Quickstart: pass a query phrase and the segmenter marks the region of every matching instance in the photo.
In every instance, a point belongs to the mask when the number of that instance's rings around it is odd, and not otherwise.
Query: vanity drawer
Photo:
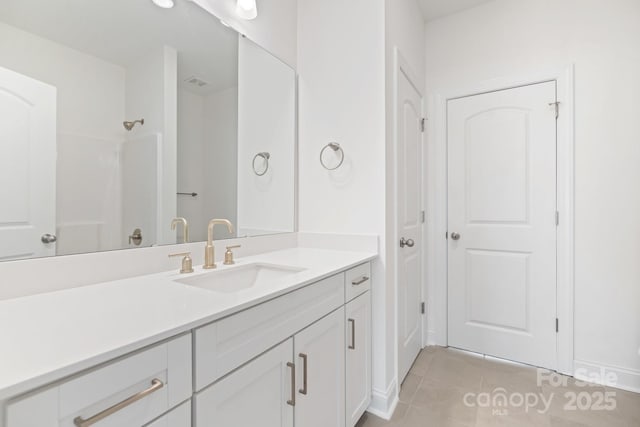
[[[195,389],[198,391],[272,347],[344,304],[344,273],[334,276],[215,322],[195,330]]]
[[[358,266],[351,269],[346,272],[345,289],[345,300],[348,302],[371,289],[371,266],[369,262],[366,263]]]
[[[192,392],[191,381],[191,335],[187,334],[170,341],[127,357],[42,391],[37,391],[26,397],[10,403],[7,408],[7,427],[79,427],[93,425],[88,420],[100,418],[99,427],[142,426],[190,397]]]

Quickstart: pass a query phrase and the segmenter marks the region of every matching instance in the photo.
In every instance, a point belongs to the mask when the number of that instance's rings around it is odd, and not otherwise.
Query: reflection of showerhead
[[[124,128],[128,131],[131,131],[137,123],[141,123],[139,124],[144,125],[144,119],[139,119],[141,120],[129,121],[124,121],[123,124]]]

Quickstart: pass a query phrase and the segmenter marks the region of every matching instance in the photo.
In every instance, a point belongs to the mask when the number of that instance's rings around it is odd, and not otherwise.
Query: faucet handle
[[[193,273],[193,268],[192,263],[191,252],[187,252],[183,253],[169,254],[169,258],[182,256],[183,257],[182,262],[182,264],[180,272],[182,274]]]
[[[223,264],[226,265],[231,265],[235,264],[234,257],[232,250],[232,249],[236,249],[241,247],[241,245],[236,245],[232,246],[227,246],[226,249],[225,256]]]

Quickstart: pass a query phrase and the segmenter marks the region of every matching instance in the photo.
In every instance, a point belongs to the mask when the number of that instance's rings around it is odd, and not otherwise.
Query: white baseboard
[[[372,392],[372,400],[367,412],[386,420],[390,420],[399,401],[397,385],[397,381],[395,378],[391,383],[386,391],[382,391],[374,388]]]
[[[595,383],[633,392],[640,393],[640,371],[600,364],[588,361],[574,360],[574,377],[582,381]]]
[[[436,331],[431,329],[427,331],[427,346],[444,346],[447,344],[444,344],[440,343],[438,338],[439,338]]]

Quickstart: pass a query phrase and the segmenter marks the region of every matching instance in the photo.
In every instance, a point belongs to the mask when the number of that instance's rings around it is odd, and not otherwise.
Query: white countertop
[[[376,257],[375,253],[347,252],[330,250],[295,248],[238,259],[236,266],[258,262],[298,267],[304,270],[275,283],[234,293],[220,293],[178,283],[173,280],[208,273],[195,265],[195,273],[187,275],[172,271],[9,300],[0,301],[0,401],[61,379],[67,376],[184,332],[289,292]],[[235,268],[219,265],[218,270]]]

